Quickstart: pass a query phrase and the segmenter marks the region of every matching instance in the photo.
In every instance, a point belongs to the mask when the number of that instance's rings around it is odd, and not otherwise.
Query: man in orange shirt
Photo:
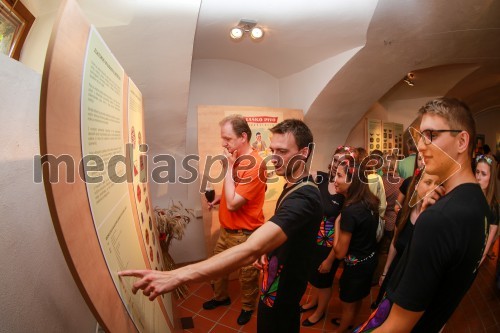
[[[250,143],[251,131],[244,117],[237,115],[232,115],[225,118],[220,122],[222,145],[228,162],[221,195],[216,196],[214,200],[209,203],[209,208],[220,203],[219,218],[221,226],[219,237],[214,250],[214,255],[246,241],[251,234],[264,223],[263,207],[266,187],[265,166],[257,151],[253,149]],[[249,264],[241,268],[239,278],[242,294],[242,310],[236,322],[240,325],[244,325],[250,320],[256,306],[256,301],[258,294],[258,288],[259,270]],[[222,305],[230,305],[230,300],[228,292],[228,275],[213,281],[214,295],[213,299],[204,303],[202,307],[208,311]]]

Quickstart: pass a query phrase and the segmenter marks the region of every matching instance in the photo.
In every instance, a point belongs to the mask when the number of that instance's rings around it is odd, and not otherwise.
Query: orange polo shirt
[[[232,212],[227,209],[226,199],[224,193],[224,186],[223,186],[219,210],[219,220],[222,227],[235,230],[241,229],[254,230],[261,226],[264,222],[263,207],[265,197],[266,183],[266,170],[263,160],[255,149],[250,155],[254,158],[256,163],[249,169],[251,162],[249,159],[244,159],[235,167],[237,176],[237,180],[235,186],[236,193],[248,201],[236,211]]]

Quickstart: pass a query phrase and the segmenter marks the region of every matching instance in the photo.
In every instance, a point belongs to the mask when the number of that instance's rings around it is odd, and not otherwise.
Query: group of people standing
[[[343,262],[343,270],[339,282],[339,295],[342,307],[342,317],[331,319],[340,332],[350,332],[354,327],[354,320],[361,307],[361,301],[369,294],[377,264],[379,246],[376,235],[380,219],[389,213],[385,207],[396,210],[396,190],[390,193],[391,208],[384,192],[383,202],[366,169],[371,163],[362,163],[353,148],[342,146],[335,150],[328,172],[310,172],[307,165],[313,150],[313,135],[305,123],[294,119],[285,120],[271,129],[270,149],[276,175],[284,177],[286,183],[276,205],[274,215],[265,222],[262,212],[265,189],[259,162],[249,168],[247,155],[260,162],[260,158],[250,144],[251,132],[242,116],[229,116],[220,123],[222,144],[227,161],[222,194],[209,203],[210,207],[219,203],[221,230],[213,257],[172,271],[131,270],[119,272],[119,276],[133,276],[139,278],[133,285],[133,292],[140,290],[152,300],[184,283],[213,280],[214,298],[203,305],[206,310],[230,304],[225,275],[241,267],[242,309],[237,321],[241,325],[246,324],[257,307],[257,332],[300,332],[300,312],[315,311],[302,322],[302,326],[312,326],[324,318],[331,295],[336,270]],[[478,157],[477,181],[471,168],[475,122],[467,106],[456,99],[441,98],[429,102],[420,110],[421,118],[420,128],[412,134],[425,167],[422,171],[413,174],[399,212],[385,236],[390,239],[388,258],[380,277],[381,292],[373,313],[355,332],[439,332],[471,285],[494,237],[494,224],[498,225],[498,206],[494,194],[489,196],[492,182],[481,177],[495,172],[493,162]],[[312,295],[307,303],[299,305],[308,283],[312,284]],[[395,162],[388,165],[387,173],[398,179]],[[257,285],[261,273],[260,292]]]

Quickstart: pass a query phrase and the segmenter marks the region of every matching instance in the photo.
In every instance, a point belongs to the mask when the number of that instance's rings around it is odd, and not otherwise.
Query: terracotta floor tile
[[[199,312],[202,308],[202,304],[206,301],[205,300],[195,295],[190,295],[180,306],[195,313]]]
[[[492,326],[497,326],[497,322],[495,319],[495,318],[491,312],[488,311],[484,313],[480,316],[484,329],[488,328]]]
[[[192,292],[197,296],[206,300],[209,300],[213,298],[214,296],[213,290],[210,284],[208,283],[204,283],[198,287],[196,291]]]
[[[193,319],[194,324],[194,328],[188,330],[191,332],[196,333],[206,333],[210,332],[213,327],[214,327],[216,323],[203,317],[199,316],[194,316]]]
[[[445,327],[444,333],[457,333],[500,332],[500,293],[496,292],[493,284],[495,276],[496,262],[489,260],[483,264],[474,283]],[[232,302],[229,307],[220,307],[212,311],[202,310],[202,304],[213,296],[211,288],[208,282],[189,285],[190,295],[186,300],[178,301],[179,313],[183,316],[193,316],[195,328],[183,332],[224,333],[242,332],[249,333],[255,333],[257,325],[256,312],[248,324],[241,326],[237,325],[236,321],[241,309],[240,287],[238,280],[231,280],[229,288]],[[339,269],[336,274],[336,278],[333,288],[333,294],[328,307],[326,318],[319,323],[312,327],[301,327],[300,333],[323,333],[332,332],[338,328],[329,321],[333,318],[341,316],[341,305],[338,292],[338,279],[343,271]],[[376,298],[379,287],[374,285],[369,295],[363,301],[361,310],[355,319],[356,325],[364,322],[372,311],[369,307],[372,301]],[[308,286],[300,304],[306,303],[311,294],[311,287]],[[307,312],[301,315],[301,322],[313,313]]]
[[[209,333],[234,333],[239,332],[239,331],[219,323],[215,325]]]
[[[228,311],[229,311],[229,307],[227,306],[221,306],[211,310],[206,310],[202,308],[199,310],[198,315],[202,316],[215,322],[218,322],[221,317]]]

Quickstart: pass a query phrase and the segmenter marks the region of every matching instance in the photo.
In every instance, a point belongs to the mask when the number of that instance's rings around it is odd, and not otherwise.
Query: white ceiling
[[[306,2],[302,0],[271,1],[267,0],[254,0],[252,1],[218,1],[202,1],[196,32],[193,59],[223,59],[241,62],[260,69],[277,78],[282,78],[306,69],[324,60],[365,43],[367,29],[378,0],[349,1],[337,0],[310,0]],[[228,33],[232,27],[238,24],[241,18],[255,20],[265,31],[265,37],[257,43],[246,36],[238,41],[231,40]]]
[[[474,112],[500,104],[500,1],[488,0],[463,0],[455,2],[428,0],[360,0],[356,1],[334,0],[255,0],[251,1],[169,0],[77,0],[90,21],[95,24],[112,50],[142,91],[146,99],[159,106],[174,104],[162,112],[172,112],[172,116],[186,112],[191,59],[224,59],[253,66],[279,79],[305,70],[316,64],[353,48],[362,47],[326,84],[306,112],[306,120],[316,133],[334,132],[341,137],[346,137],[352,127],[374,103],[396,106],[402,100],[418,100],[423,97],[451,94],[468,102]],[[247,38],[235,43],[229,37],[229,30],[242,18],[256,20],[265,30],[263,41],[255,42]],[[53,12],[62,0],[21,0],[38,16]],[[402,79],[408,71],[414,71],[416,84],[411,90],[402,85]],[[193,11],[199,14],[192,29],[181,29],[184,21],[193,19]],[[182,43],[192,52],[177,53],[170,46]],[[173,121],[177,126],[166,130],[178,131],[183,121]]]
[[[491,90],[491,85],[498,86],[498,65],[500,61],[500,2],[490,0],[463,0],[453,4],[428,0],[415,1],[367,0],[352,1],[336,0],[283,0],[223,1],[195,0],[190,2],[201,2],[193,47],[192,59],[224,59],[243,63],[260,69],[277,78],[282,78],[301,71],[345,51],[366,43],[365,48],[346,67],[342,76],[361,79],[352,67],[363,68],[364,72],[374,72],[378,80],[383,81],[390,76],[390,82],[380,82],[381,86],[390,88],[399,81],[407,70],[415,70],[450,64],[480,64],[482,75],[472,77],[473,84],[468,84],[468,77],[455,82],[459,87],[460,97],[473,100],[478,91]],[[156,41],[140,51],[151,54],[152,59],[158,51],[157,42],[166,38],[164,30],[150,28],[149,16],[162,16],[166,22],[183,13],[177,9],[183,1],[137,0],[77,0],[92,23],[99,27],[120,27],[124,34],[128,34],[127,25],[132,31],[143,30],[142,39]],[[256,20],[265,30],[265,37],[259,43],[246,38],[236,43],[228,37],[229,29],[243,18]],[[62,0],[21,0],[37,16],[54,12]],[[427,69],[425,82],[417,76],[419,83],[413,90],[417,95],[422,93],[420,87],[429,91],[436,82]],[[153,72],[139,80],[153,87],[158,81],[157,73]],[[386,62],[399,73],[397,82],[387,72]],[[484,75],[494,77],[485,86]],[[109,36],[111,44],[120,37]],[[363,54],[369,54],[370,61],[363,60]],[[390,47],[395,52],[385,52]],[[372,66],[381,62],[382,67]]]

